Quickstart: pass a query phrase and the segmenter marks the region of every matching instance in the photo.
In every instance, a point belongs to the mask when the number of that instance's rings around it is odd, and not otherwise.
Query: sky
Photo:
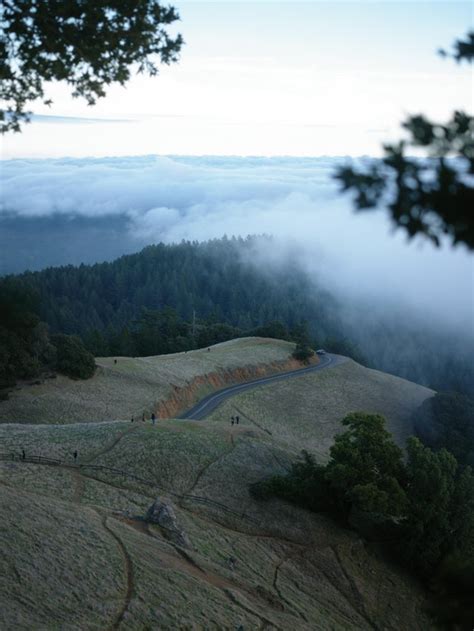
[[[380,154],[381,143],[399,137],[401,120],[408,114],[423,112],[439,120],[447,118],[454,107],[472,110],[472,72],[466,65],[460,66],[435,54],[439,47],[448,47],[473,24],[473,2],[404,1],[310,2],[230,2],[223,0],[204,2],[179,0],[174,3],[182,17],[177,29],[185,39],[180,62],[163,68],[158,77],[135,76],[125,87],[111,87],[106,97],[90,108],[82,99],[71,99],[67,86],[55,84],[47,89],[54,102],[49,108],[39,103],[32,108],[36,116],[21,134],[8,134],[2,141],[2,158],[137,155],[147,154],[300,156]]]

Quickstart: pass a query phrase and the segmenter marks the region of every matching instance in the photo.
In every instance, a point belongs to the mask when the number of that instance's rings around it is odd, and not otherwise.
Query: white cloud
[[[55,213],[90,216],[125,215],[129,221],[130,232],[139,244],[160,241],[173,242],[185,239],[203,240],[224,235],[271,234],[278,238],[278,259],[287,251],[296,252],[307,269],[348,301],[359,297],[370,296],[385,304],[400,303],[413,308],[427,321],[442,320],[453,326],[469,328],[473,315],[473,276],[472,257],[462,249],[436,249],[429,244],[416,241],[407,244],[403,233],[392,234],[389,222],[383,213],[353,214],[349,198],[340,196],[331,175],[344,158],[215,158],[142,156],[121,158],[40,160],[15,160],[2,163],[2,211],[24,216],[43,216]]]

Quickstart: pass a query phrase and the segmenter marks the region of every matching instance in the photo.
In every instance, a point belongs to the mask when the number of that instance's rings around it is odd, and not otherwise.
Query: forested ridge
[[[266,273],[251,263],[257,244],[262,245],[262,237],[236,238],[225,238],[204,243],[191,242],[169,245],[161,244],[149,246],[137,254],[123,256],[115,261],[91,265],[57,267],[21,275],[17,277],[40,294],[40,316],[55,332],[83,334],[92,331],[119,330],[141,316],[143,307],[151,311],[172,307],[183,320],[192,321],[194,313],[199,320],[222,321],[244,331],[277,319],[291,327],[305,319],[316,323],[326,334],[335,329],[330,313],[336,302],[327,292],[316,292],[307,276],[294,265]],[[266,247],[272,247],[271,238],[264,239]]]
[[[278,245],[270,236],[250,236],[246,238],[225,237],[205,242],[187,242],[151,245],[136,254],[122,256],[114,261],[89,265],[53,267],[37,272],[30,272],[0,280],[0,293],[5,280],[13,280],[38,296],[37,316],[48,325],[52,334],[79,335],[93,355],[154,355],[198,348],[244,335],[262,335],[297,340],[299,326],[306,321],[312,346],[324,346],[330,351],[350,356],[357,361],[440,390],[454,390],[474,396],[474,372],[469,350],[470,341],[459,335],[450,337],[412,320],[404,312],[376,314],[370,304],[359,307],[348,326],[345,316],[352,306],[337,298],[304,271],[295,258],[277,256]]]

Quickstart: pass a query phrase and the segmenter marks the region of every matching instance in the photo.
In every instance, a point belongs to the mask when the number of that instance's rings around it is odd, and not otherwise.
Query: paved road
[[[321,360],[319,364],[306,367],[301,369],[280,373],[224,388],[207,396],[190,409],[177,418],[185,419],[203,420],[223,402],[227,399],[236,394],[256,387],[265,384],[282,380],[299,377],[306,374],[316,372],[333,367],[347,360],[345,357],[328,353],[320,358]]]

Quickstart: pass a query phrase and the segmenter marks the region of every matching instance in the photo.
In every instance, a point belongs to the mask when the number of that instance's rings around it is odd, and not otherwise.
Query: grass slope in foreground
[[[333,629],[430,629],[430,623],[423,611],[426,598],[417,583],[382,559],[355,534],[344,530],[321,515],[315,515],[276,500],[260,505],[248,495],[248,484],[287,468],[296,451],[320,439],[330,443],[344,405],[357,409],[363,380],[367,380],[364,408],[370,410],[380,404],[383,375],[376,373],[376,386],[370,379],[372,372],[349,362],[317,375],[269,385],[236,397],[214,413],[213,418],[202,422],[166,420],[156,425],[118,422],[57,425],[0,425],[0,441],[7,450],[56,456],[65,464],[54,467],[15,462],[0,462],[0,545],[4,570],[0,577],[0,627],[7,629],[51,628],[74,629],[237,629]],[[180,525],[190,538],[192,548],[184,550],[170,542],[165,531],[141,520],[156,495],[173,504]],[[400,427],[411,406],[431,392],[386,375],[390,387],[391,422]],[[240,426],[230,426],[228,414],[243,410],[252,418],[257,406],[245,407],[244,398],[279,386],[272,414],[267,401],[257,422],[241,414]],[[111,466],[151,480],[151,486],[102,470],[72,466],[72,450],[78,449],[81,464]],[[285,425],[287,387],[313,402],[292,407],[290,422]],[[219,506],[178,496],[184,494],[207,498],[224,504],[236,512],[228,513]],[[314,390],[327,407],[314,414]],[[342,400],[333,397],[338,382]],[[232,355],[232,344],[225,351]]]

